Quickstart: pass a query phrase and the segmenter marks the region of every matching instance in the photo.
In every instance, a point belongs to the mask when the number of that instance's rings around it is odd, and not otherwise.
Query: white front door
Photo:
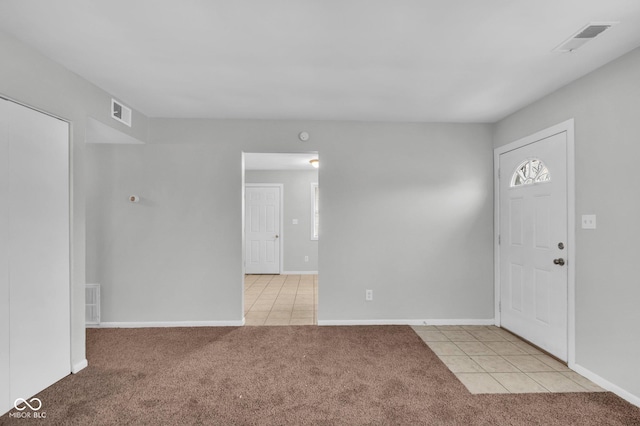
[[[500,292],[501,326],[526,339],[566,362],[568,346],[568,315],[567,228],[567,132],[557,134],[502,154],[499,161],[500,219]]]
[[[245,211],[246,258],[245,274],[280,274],[280,186],[259,186],[247,185],[245,189]]]

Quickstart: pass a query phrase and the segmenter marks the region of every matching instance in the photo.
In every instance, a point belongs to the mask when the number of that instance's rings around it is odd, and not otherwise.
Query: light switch
[[[596,229],[596,215],[582,215],[582,229]]]
[[[297,225],[298,223],[298,219],[292,219],[292,223],[293,225]]]

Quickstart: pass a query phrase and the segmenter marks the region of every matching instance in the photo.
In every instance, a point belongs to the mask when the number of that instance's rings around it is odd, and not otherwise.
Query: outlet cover
[[[582,221],[581,219],[582,229],[596,229],[596,215],[582,215]]]
[[[373,299],[373,290],[369,289],[367,289],[365,295],[366,302],[367,301],[372,301]]]

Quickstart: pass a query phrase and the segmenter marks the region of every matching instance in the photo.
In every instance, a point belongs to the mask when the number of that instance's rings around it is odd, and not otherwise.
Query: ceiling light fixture
[[[317,159],[313,159],[308,162],[316,169],[319,168],[319,160]]]

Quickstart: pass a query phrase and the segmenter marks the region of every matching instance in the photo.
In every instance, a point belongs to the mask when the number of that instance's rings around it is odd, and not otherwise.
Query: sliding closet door
[[[7,134],[8,120],[6,120],[8,102],[0,99],[0,415],[11,408],[9,380],[10,375],[9,362],[9,309],[10,305],[9,296],[9,276],[8,261],[9,251],[8,247],[9,213],[8,196],[9,198],[8,151],[8,141]]]
[[[10,325],[10,400],[30,397],[70,373],[70,298],[69,132],[67,123],[11,102],[4,102],[9,108],[8,138],[9,178],[9,225],[8,234],[9,257]]]

